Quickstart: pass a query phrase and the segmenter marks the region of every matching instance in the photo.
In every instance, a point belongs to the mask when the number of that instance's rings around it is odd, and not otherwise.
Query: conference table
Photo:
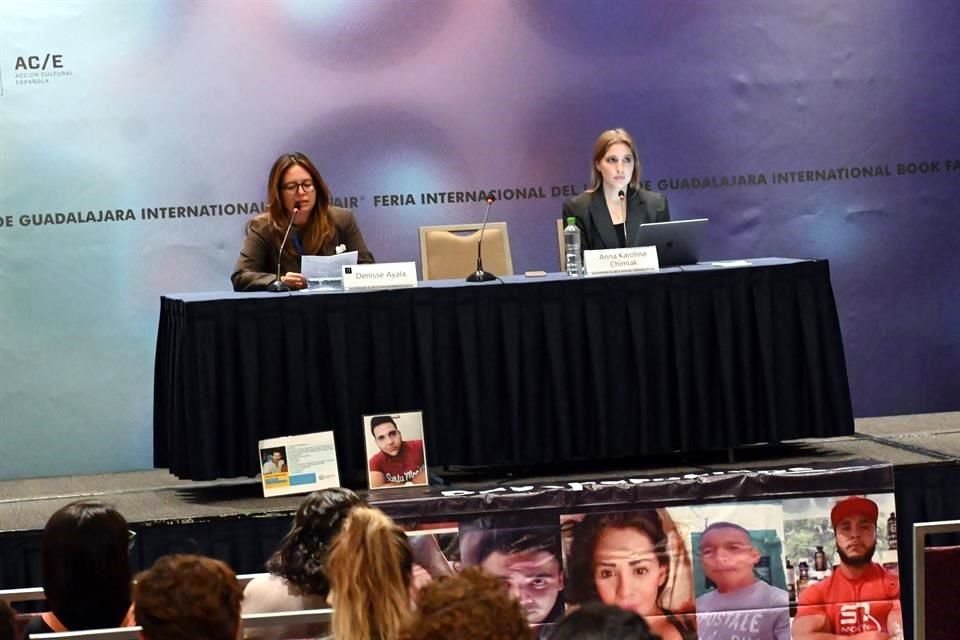
[[[422,410],[428,462],[431,466],[529,466],[736,448],[743,445],[852,434],[853,418],[840,327],[826,260],[766,259],[704,264],[634,274],[576,278],[557,273],[541,277],[511,276],[487,283],[428,281],[411,288],[379,290],[311,290],[278,294],[221,292],[168,295],[161,297],[154,380],[154,463],[181,478],[199,480],[256,475],[260,469],[256,446],[259,439],[333,430],[342,485],[360,488],[367,484],[363,415]]]

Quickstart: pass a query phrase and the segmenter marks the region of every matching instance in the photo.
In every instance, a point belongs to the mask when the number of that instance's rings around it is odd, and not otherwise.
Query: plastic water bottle
[[[580,229],[576,224],[575,217],[568,217],[566,221],[567,225],[564,229],[564,240],[566,256],[566,271],[569,276],[574,277],[580,277],[582,272],[581,239]]]

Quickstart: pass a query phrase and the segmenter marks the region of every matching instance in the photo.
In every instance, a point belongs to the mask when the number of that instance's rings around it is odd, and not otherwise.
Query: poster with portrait
[[[792,638],[802,640],[824,633],[845,636],[874,633],[884,637],[901,638],[902,628],[896,534],[896,514],[894,493],[799,498],[783,500],[787,582],[796,598],[791,602]]]
[[[670,509],[678,529],[687,532],[692,561],[697,631],[699,640],[790,640],[789,598],[784,561],[784,532],[783,513],[780,501],[768,502],[700,504]]]
[[[561,524],[565,565],[567,571],[566,598],[569,606],[580,606],[594,601],[614,605],[639,613],[662,640],[686,640],[696,635],[693,580],[691,555],[688,545],[689,533],[683,522],[673,518],[674,507],[561,515]]]
[[[426,447],[423,430],[422,411],[401,413],[383,414],[363,416],[363,423],[368,464],[368,486],[372,490],[410,486],[428,486],[428,471],[426,461]]]
[[[321,489],[339,486],[339,477],[333,431],[265,439],[258,442],[258,453],[264,497],[268,497],[306,493]]]
[[[549,625],[557,621],[565,611],[565,580],[560,523],[556,515],[531,512],[484,517],[463,522],[460,527],[460,543],[461,565],[465,567],[477,567],[501,580],[509,592],[520,604],[529,624],[533,626]]]
[[[403,524],[413,555],[413,581],[415,589],[418,590],[433,580],[453,575],[460,571],[459,526],[455,521],[447,522],[419,523],[414,521]]]

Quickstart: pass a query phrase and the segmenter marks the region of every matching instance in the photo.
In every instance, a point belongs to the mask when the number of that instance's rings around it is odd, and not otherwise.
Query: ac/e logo
[[[43,56],[18,56],[16,60],[15,70],[19,71],[34,70],[63,69],[63,54],[52,54],[48,53]]]

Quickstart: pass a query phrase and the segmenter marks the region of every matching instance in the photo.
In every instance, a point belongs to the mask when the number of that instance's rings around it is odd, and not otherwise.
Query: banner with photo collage
[[[547,628],[566,612],[592,601],[612,604],[639,613],[662,640],[802,640],[823,632],[844,636],[873,631],[891,638],[902,638],[896,535],[896,518],[891,467],[854,465],[841,468],[741,471],[667,478],[634,478],[596,483],[495,488],[491,490],[448,492],[446,512],[436,499],[415,519],[409,501],[395,517],[411,531],[419,583],[475,565],[498,577],[521,604],[529,622]],[[873,480],[849,482],[856,475]],[[389,512],[394,504],[377,505]]]

